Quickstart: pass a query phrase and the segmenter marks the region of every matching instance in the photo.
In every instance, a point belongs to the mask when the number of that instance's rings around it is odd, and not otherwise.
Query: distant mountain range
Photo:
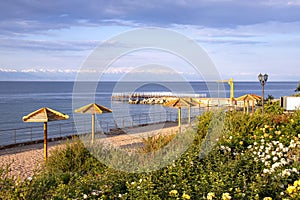
[[[76,77],[77,72],[73,71],[68,72],[64,71],[56,71],[36,70],[30,70],[24,71],[26,70],[21,71],[11,70],[1,70],[0,68],[0,81],[51,81],[74,81]]]

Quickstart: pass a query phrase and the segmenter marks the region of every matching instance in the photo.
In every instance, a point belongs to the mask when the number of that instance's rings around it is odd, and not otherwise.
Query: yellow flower
[[[272,198],[270,197],[266,197],[262,200],[272,200]]]
[[[265,139],[266,138],[270,135],[266,133],[264,135]]]
[[[242,145],[243,145],[243,141],[240,141],[239,144]]]
[[[170,196],[175,197],[178,195],[178,191],[176,190],[171,190],[169,193]]]
[[[288,194],[294,194],[292,193],[296,192],[296,187],[294,186],[289,186],[286,190]]]
[[[271,135],[269,137],[271,140],[273,136]]]
[[[294,119],[291,119],[291,123],[294,123]]]
[[[228,193],[223,193],[222,196],[222,200],[230,200],[231,198],[230,194]]]
[[[209,200],[213,200],[211,199],[215,198],[215,193],[211,192],[207,194],[207,199]]]
[[[300,187],[300,179],[296,181],[295,181],[293,185],[296,187]]]
[[[275,134],[280,135],[281,133],[280,129],[279,131],[275,131]]]
[[[183,192],[182,198],[185,199],[190,199],[190,196],[184,193]]]

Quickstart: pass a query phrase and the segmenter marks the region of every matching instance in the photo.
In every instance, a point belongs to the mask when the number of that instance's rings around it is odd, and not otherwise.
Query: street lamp
[[[262,86],[262,114],[264,114],[264,86],[268,79],[268,75],[266,74],[262,75],[261,72],[258,76],[258,80],[259,80]]]

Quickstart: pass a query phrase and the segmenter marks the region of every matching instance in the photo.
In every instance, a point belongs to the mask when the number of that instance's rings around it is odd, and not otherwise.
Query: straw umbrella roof
[[[181,98],[177,98],[179,99],[175,99],[168,102],[164,104],[164,106],[175,107],[187,107],[193,106],[197,105],[189,101],[185,100]]]
[[[76,113],[89,114],[99,114],[112,112],[112,110],[110,110],[110,109],[103,106],[99,105],[95,103],[90,103],[92,104],[89,104],[75,110]]]
[[[241,96],[237,98],[234,99],[237,101],[250,101],[250,100],[254,101],[261,100],[261,97],[255,94],[247,94],[242,96]]]
[[[46,107],[44,107],[31,113],[23,117],[23,121],[26,122],[45,122],[61,120],[65,120],[69,118],[69,116],[67,115],[54,110]]]

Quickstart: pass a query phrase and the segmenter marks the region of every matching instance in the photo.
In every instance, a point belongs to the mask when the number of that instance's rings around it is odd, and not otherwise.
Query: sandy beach
[[[23,145],[0,150],[0,166],[4,166],[10,165],[9,168],[10,168],[9,175],[10,176],[20,177],[21,179],[25,179],[32,176],[36,170],[38,171],[41,167],[44,162],[43,157],[43,143],[37,143],[39,144]],[[160,134],[162,135],[167,134],[175,133],[178,129],[177,124],[173,122],[162,124],[157,124],[149,125],[141,127],[138,127],[122,130],[128,134],[115,135],[111,135],[105,136],[106,141],[115,146],[121,147],[125,147],[130,146],[133,144],[141,143],[143,138]],[[62,141],[54,141],[48,142],[48,155],[51,156],[51,151],[61,145],[64,145],[65,141],[61,140]]]

